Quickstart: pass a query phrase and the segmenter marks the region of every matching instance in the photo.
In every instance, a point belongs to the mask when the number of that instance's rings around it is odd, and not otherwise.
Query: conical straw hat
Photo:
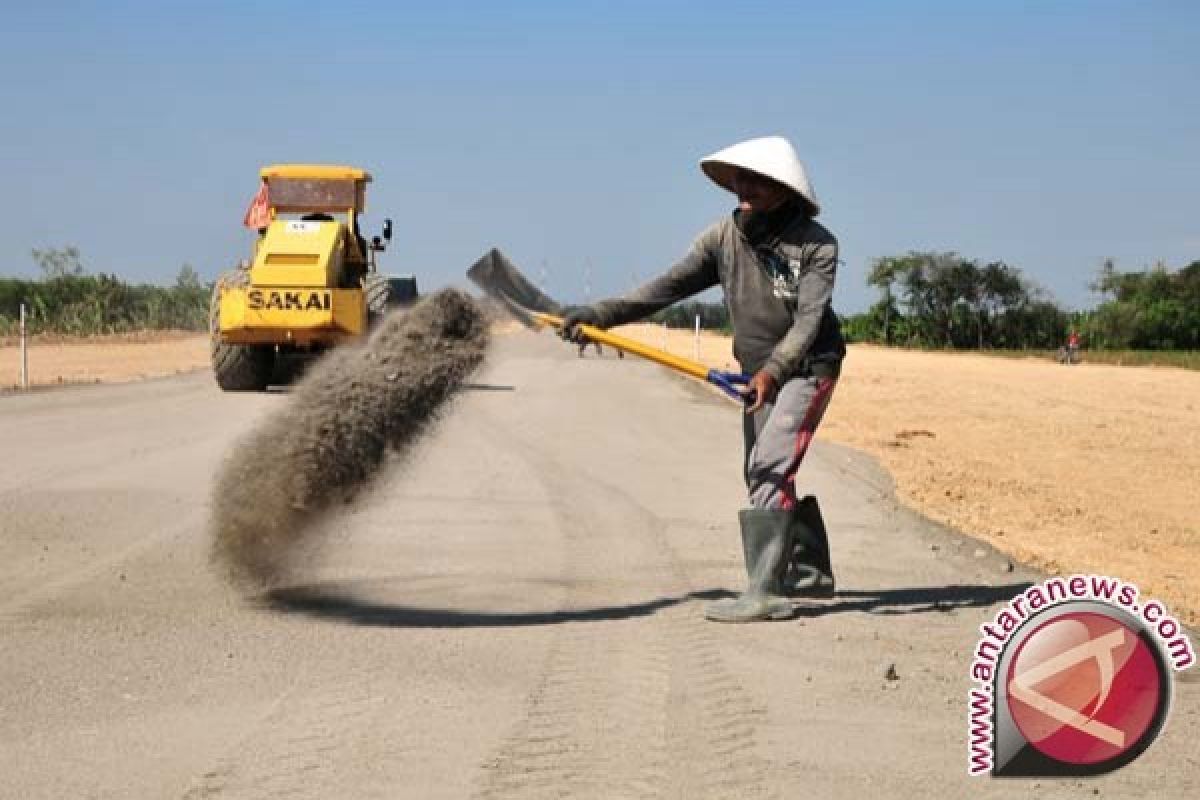
[[[811,204],[814,215],[820,212],[820,206],[807,176],[805,168],[789,141],[779,136],[770,136],[741,142],[701,159],[700,165],[705,174],[716,183],[727,190],[733,191],[733,175],[737,169],[746,169],[767,177],[794,190]]]

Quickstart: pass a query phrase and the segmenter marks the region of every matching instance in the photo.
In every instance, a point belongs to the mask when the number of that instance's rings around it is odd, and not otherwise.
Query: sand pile
[[[221,469],[215,485],[212,520],[214,561],[238,584],[248,590],[263,590],[286,580],[310,549],[323,519],[370,483],[390,450],[403,453],[426,431],[443,405],[482,362],[488,341],[488,326],[478,306],[465,293],[447,289],[425,299],[410,311],[389,316],[364,345],[337,348],[316,364],[293,390],[287,405],[240,441]]]

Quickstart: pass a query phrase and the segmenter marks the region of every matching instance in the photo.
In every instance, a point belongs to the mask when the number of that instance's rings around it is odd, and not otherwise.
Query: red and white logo
[[[1040,624],[1019,644],[1005,676],[1010,717],[1026,742],[1045,756],[1061,764],[1096,765],[1118,759],[1142,743],[1145,736],[1161,715],[1166,677],[1151,643],[1115,616],[1097,611],[1072,611]]]
[[[1152,744],[1165,725],[1172,696],[1172,672],[1186,669],[1196,663],[1191,644],[1160,603],[1142,598],[1134,586],[1102,576],[1054,577],[1012,598],[989,623],[983,624],[970,672],[977,684],[968,693],[968,774],[1007,777],[1075,777],[1104,774],[1131,763]]]

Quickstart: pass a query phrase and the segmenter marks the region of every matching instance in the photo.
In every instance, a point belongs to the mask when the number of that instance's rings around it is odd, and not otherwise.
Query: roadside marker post
[[[700,360],[700,316],[698,313],[695,317],[694,340],[694,355],[693,360],[698,361]]]
[[[26,326],[26,308],[24,303],[20,303],[19,326],[20,354],[20,384],[22,389],[28,389],[29,378],[28,371],[27,337]]]

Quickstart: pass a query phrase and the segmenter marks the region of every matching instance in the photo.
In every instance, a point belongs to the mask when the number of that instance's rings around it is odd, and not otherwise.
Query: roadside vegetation
[[[732,330],[727,309],[723,303],[710,303],[695,301],[687,301],[676,304],[653,315],[649,321],[659,324],[665,324],[671,328],[692,328],[695,324],[696,316],[700,317],[701,329],[731,334]]]
[[[77,248],[69,246],[63,249],[34,250],[31,255],[43,273],[39,280],[0,278],[0,337],[10,337],[18,333],[20,303],[26,304],[27,330],[30,334],[58,334],[72,336],[125,333],[150,330],[179,330],[200,331],[206,329],[211,285],[202,282],[193,267],[184,264],[171,287],[143,284],[129,284],[110,274],[87,274]]]
[[[955,254],[926,252],[876,259],[868,276],[868,283],[880,290],[880,298],[867,312],[844,319],[848,334],[855,340],[929,348],[976,349],[1053,349],[1063,344],[1070,331],[1075,330],[1089,350],[1200,350],[1200,260],[1174,272],[1162,264],[1139,272],[1120,272],[1112,260],[1105,261],[1090,288],[1104,298],[1096,308],[1085,311],[1063,311],[1046,293],[1023,276],[1020,270],[998,261],[982,265]]]
[[[881,258],[873,261],[867,282],[881,293],[877,302],[864,313],[842,317],[843,331],[849,341],[923,349],[967,350],[1005,355],[1054,357],[1073,330],[1078,334],[1087,362],[1126,365],[1158,365],[1200,369],[1200,260],[1174,271],[1162,263],[1141,271],[1121,272],[1110,258],[1104,262],[1090,288],[1103,298],[1095,308],[1082,311],[1063,310],[1046,292],[1025,277],[1020,270],[1002,262],[981,263],[950,252],[914,252]],[[729,331],[728,315],[722,303],[683,303],[659,313],[653,320],[674,327],[691,327],[698,313],[703,328]]]
[[[950,252],[914,252],[874,260],[867,283],[879,290],[879,299],[865,312],[841,318],[848,341],[924,349],[983,351],[1000,355],[1053,357],[1072,331],[1078,332],[1087,362],[1126,365],[1158,365],[1200,369],[1200,260],[1174,271],[1162,263],[1140,271],[1122,272],[1111,259],[1103,262],[1091,287],[1103,299],[1093,310],[1065,311],[1018,269],[1002,262],[981,263]],[[113,275],[87,273],[78,248],[32,250],[42,276],[36,280],[0,278],[0,338],[10,338],[18,332],[19,303],[27,305],[27,330],[32,334],[81,336],[167,330],[205,331],[212,285],[202,282],[191,265],[182,265],[172,286],[126,283]],[[692,328],[698,315],[703,329],[728,333],[732,330],[725,305],[693,301],[677,304],[654,315],[652,321],[676,328]]]

